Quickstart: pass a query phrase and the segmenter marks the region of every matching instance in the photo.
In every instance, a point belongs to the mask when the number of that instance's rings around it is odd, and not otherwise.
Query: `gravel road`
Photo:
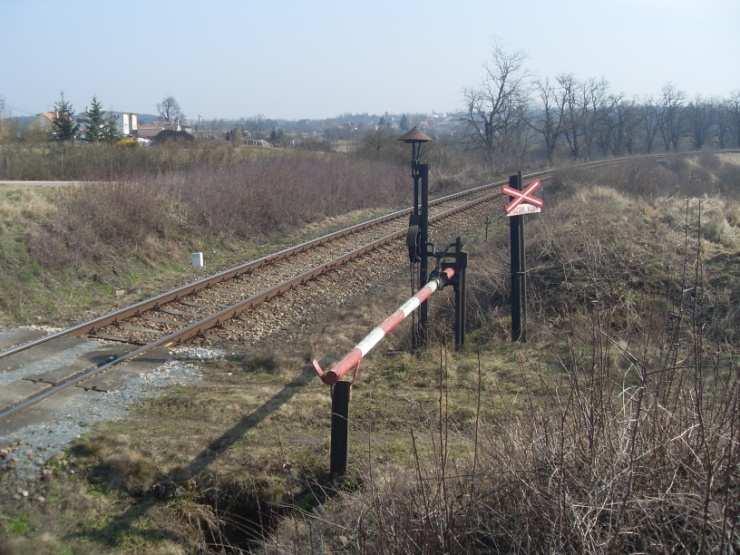
[[[0,471],[14,470],[18,479],[30,480],[38,477],[41,468],[46,460],[63,450],[70,442],[78,437],[91,425],[97,422],[123,418],[133,403],[156,395],[163,389],[174,385],[191,384],[200,380],[202,373],[194,361],[223,356],[222,351],[200,348],[184,348],[176,350],[176,356],[185,360],[175,360],[167,362],[150,372],[133,376],[119,389],[105,393],[76,391],[74,402],[52,409],[50,418],[40,423],[33,423],[4,435],[0,434]]]

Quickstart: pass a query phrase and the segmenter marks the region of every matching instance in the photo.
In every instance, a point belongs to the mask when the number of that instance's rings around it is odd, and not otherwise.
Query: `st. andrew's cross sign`
[[[543,200],[534,196],[534,192],[542,185],[539,179],[529,183],[526,187],[522,186],[521,171],[517,174],[509,177],[509,185],[502,186],[502,194],[509,196],[509,202],[505,206],[506,215],[510,217],[511,291],[512,319],[512,341],[519,341],[526,342],[526,263],[524,233],[524,221],[523,214],[540,213],[544,204]]]
[[[505,206],[505,211],[507,216],[519,216],[524,214],[539,213],[544,204],[541,199],[533,195],[534,191],[541,186],[541,182],[537,180],[527,185],[523,190],[515,189],[506,185],[502,187],[502,193],[511,197],[511,201]]]

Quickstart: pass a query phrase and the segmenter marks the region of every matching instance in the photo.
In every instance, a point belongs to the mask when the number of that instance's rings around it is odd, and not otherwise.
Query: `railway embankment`
[[[703,190],[680,169],[653,164],[626,172],[563,172],[547,193],[547,208],[527,229],[530,280],[529,343],[508,344],[506,224],[495,219],[484,241],[484,220],[500,211],[499,205],[481,210],[461,223],[472,258],[469,277],[471,332],[465,352],[450,353],[444,296],[437,301],[433,345],[419,357],[405,354],[407,335],[402,331],[365,362],[352,392],[349,479],[339,491],[327,480],[329,393],[306,365],[315,353],[342,353],[409,293],[403,249],[383,251],[372,263],[319,283],[314,294],[334,290],[337,302],[313,311],[294,310],[313,293],[286,295],[268,309],[279,323],[256,331],[253,319],[236,320],[195,343],[203,347],[227,347],[221,355],[198,364],[201,380],[143,400],[119,420],[91,425],[69,449],[49,461],[36,481],[3,506],[4,519],[20,531],[11,538],[15,547],[72,545],[82,552],[218,549],[219,544],[270,551],[310,551],[312,545],[403,552],[422,546],[431,551],[448,547],[518,549],[530,541],[572,552],[611,542],[618,549],[641,550],[644,537],[653,545],[720,543],[732,511],[731,469],[737,418],[737,285],[738,233],[737,202],[712,178],[712,188]],[[680,529],[663,525],[681,517]]]

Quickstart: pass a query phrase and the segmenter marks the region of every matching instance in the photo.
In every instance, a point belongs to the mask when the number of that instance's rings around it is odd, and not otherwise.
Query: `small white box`
[[[192,266],[197,269],[202,269],[204,266],[204,261],[203,252],[195,252],[191,254]]]

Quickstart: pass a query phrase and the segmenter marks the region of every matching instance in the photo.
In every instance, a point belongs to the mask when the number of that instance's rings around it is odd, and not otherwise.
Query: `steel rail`
[[[122,363],[130,361],[156,348],[173,346],[203,334],[207,331],[222,324],[247,310],[281,295],[294,288],[312,280],[398,239],[405,237],[407,230],[398,230],[326,263],[306,271],[293,278],[254,295],[205,318],[122,355],[101,365],[92,366],[74,373],[55,384],[0,409],[0,420],[23,410],[63,390]],[[501,192],[494,192],[431,217],[429,222],[436,222],[450,217],[501,196]]]
[[[406,208],[347,227],[261,257],[188,284],[172,289],[156,296],[78,324],[32,341],[21,344],[0,353],[0,359],[22,352],[52,340],[72,335],[82,335],[141,314],[150,310],[155,310],[166,304],[174,302],[213,286],[253,271],[263,266],[279,261],[340,238],[346,237],[366,229],[404,217],[411,213],[411,208]],[[436,205],[458,199],[498,185],[500,182],[493,182],[443,196],[430,201],[430,205]]]
[[[347,227],[261,257],[225,270],[136,303],[34,340],[15,346],[0,353],[0,359],[8,357],[53,340],[72,335],[84,335],[112,324],[134,317],[151,310],[155,310],[166,304],[176,301],[269,264],[285,259],[336,239],[349,236],[362,230],[404,217],[411,213],[411,208],[406,208]],[[621,163],[623,161],[644,158],[662,158],[697,154],[696,151],[681,153],[664,153],[629,156],[586,162],[527,173],[523,178],[542,177],[561,171],[572,169],[584,169]],[[458,199],[503,184],[503,180],[488,183],[437,198],[429,202],[432,206]],[[732,153],[740,151],[736,149],[726,149],[718,152]]]
[[[266,302],[384,245],[405,236],[407,230],[399,230],[305,272],[293,278],[254,295],[205,318],[122,355],[99,366],[92,366],[72,374],[61,381],[23,399],[0,409],[0,419],[6,418],[63,390],[122,363],[132,360],[155,348],[172,346],[198,336],[249,309]],[[125,313],[135,315],[204,289],[210,285],[232,278],[268,263],[308,249],[338,237],[346,236],[371,226],[410,214],[411,209],[403,209],[320,237],[257,259],[155,297],[99,318],[20,346],[0,354],[1,358],[55,338],[76,333],[88,326],[87,330],[103,327],[100,323],[113,316]],[[587,162],[559,168],[537,171],[524,174],[522,178],[540,177],[547,180],[555,172],[572,169],[584,169],[607,166],[639,158],[664,158],[697,153],[689,152],[634,156]],[[436,222],[501,196],[497,191],[431,217],[429,222]],[[496,181],[435,199],[430,204],[437,204],[507,183],[504,181]],[[729,149],[721,152],[740,152],[740,150]],[[118,319],[108,320],[105,326]]]

